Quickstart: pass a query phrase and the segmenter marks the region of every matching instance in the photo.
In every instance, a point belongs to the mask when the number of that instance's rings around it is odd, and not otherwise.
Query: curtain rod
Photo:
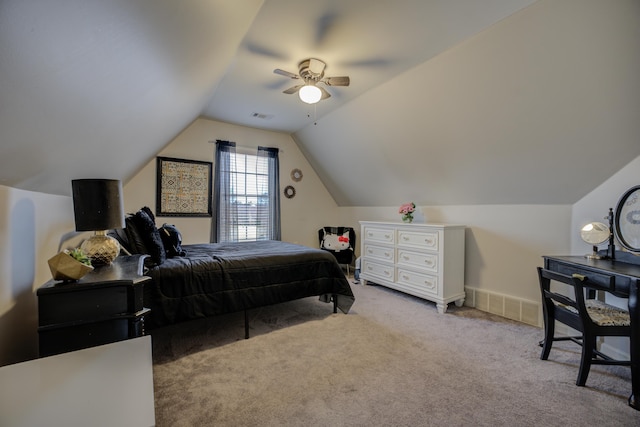
[[[248,150],[257,150],[258,147],[253,147],[241,145],[238,145],[236,142],[236,148],[238,148]],[[210,140],[209,143],[215,143],[219,141],[224,142],[232,142],[234,141],[216,140]],[[284,150],[278,147],[266,147],[269,148],[278,148],[279,153],[284,153]]]

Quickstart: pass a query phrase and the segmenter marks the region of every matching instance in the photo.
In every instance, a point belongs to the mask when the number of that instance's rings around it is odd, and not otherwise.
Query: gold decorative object
[[[54,280],[71,281],[78,280],[94,269],[94,267],[83,263],[77,260],[70,255],[64,252],[61,252],[48,260],[49,267]]]
[[[87,239],[82,243],[81,248],[91,260],[93,264],[97,266],[104,265],[108,265],[112,263],[118,255],[120,251],[120,244],[115,238],[108,236],[104,230],[98,230],[94,235]]]
[[[284,188],[284,193],[285,197],[289,199],[293,198],[296,194],[296,191],[294,187],[290,185]]]
[[[301,170],[296,168],[291,171],[291,177],[293,181],[298,182],[302,180],[303,176]]]

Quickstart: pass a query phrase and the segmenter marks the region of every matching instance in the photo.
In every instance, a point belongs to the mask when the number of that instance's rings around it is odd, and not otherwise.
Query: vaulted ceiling
[[[56,194],[68,194],[71,178],[98,176],[127,180],[198,116],[291,134],[340,206],[390,206],[410,199],[420,204],[533,204],[574,203],[640,154],[640,1],[605,2],[598,0],[241,0],[116,0],[93,2],[79,0],[35,1],[5,0],[0,2],[0,185]],[[327,62],[326,75],[351,77],[350,87],[328,87],[331,97],[311,107],[296,97],[281,92],[297,82],[272,72],[276,67],[297,73],[299,61],[311,57]]]

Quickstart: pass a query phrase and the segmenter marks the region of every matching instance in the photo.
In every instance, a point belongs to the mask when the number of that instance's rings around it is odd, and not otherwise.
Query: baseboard
[[[465,300],[465,305],[476,309],[494,314],[513,320],[539,327],[542,327],[542,320],[540,303],[527,300],[493,292],[486,291],[466,286],[465,291],[466,295]]]
[[[615,359],[620,360],[630,360],[630,354],[628,348],[624,349],[621,349],[608,344],[607,342],[602,342],[600,345],[600,351],[605,354]]]

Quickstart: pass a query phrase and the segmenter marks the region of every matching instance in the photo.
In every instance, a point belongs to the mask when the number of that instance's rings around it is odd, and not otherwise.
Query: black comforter
[[[312,296],[319,296],[322,301],[329,302],[331,295],[337,295],[337,307],[346,314],[355,300],[349,284],[332,254],[322,250],[279,241],[259,241],[210,244],[183,245],[187,256],[168,259],[160,265],[150,268],[146,274],[152,278],[152,283],[145,287],[145,305],[152,310],[146,322],[151,327],[259,307]]]

